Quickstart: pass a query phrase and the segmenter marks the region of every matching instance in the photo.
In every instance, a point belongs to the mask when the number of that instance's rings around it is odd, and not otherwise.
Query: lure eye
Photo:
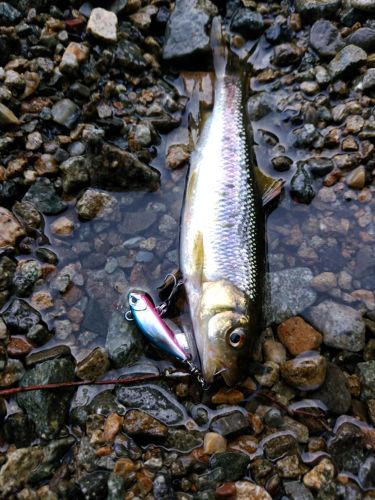
[[[230,346],[234,348],[239,349],[244,346],[246,335],[245,331],[241,328],[237,328],[231,332],[230,333],[228,337],[228,342]]]
[[[133,306],[134,305],[138,302],[138,300],[133,294],[130,298],[130,302]]]

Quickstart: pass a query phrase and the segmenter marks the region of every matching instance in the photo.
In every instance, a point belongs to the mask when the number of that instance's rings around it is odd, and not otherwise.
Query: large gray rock
[[[329,410],[335,414],[339,415],[347,413],[351,405],[351,395],[346,380],[345,376],[341,369],[333,363],[329,363],[327,367],[326,377],[322,386],[317,390],[310,394],[310,398],[322,401],[326,405]]]
[[[329,71],[333,79],[341,78],[349,75],[351,76],[353,71],[357,69],[367,62],[367,55],[365,51],[359,47],[352,45],[348,45],[338,52],[334,58],[329,64]]]
[[[307,316],[312,325],[316,328],[323,334],[324,339],[323,341],[325,345],[339,349],[344,349],[354,352],[358,352],[364,348],[365,340],[365,325],[359,312],[351,307],[345,305],[331,300],[325,300],[315,307],[312,307],[308,312]]]
[[[117,400],[127,408],[134,408],[142,410],[162,422],[169,425],[174,425],[183,423],[186,418],[186,413],[185,409],[175,398],[170,392],[156,385],[148,384],[149,385],[127,386],[120,386],[117,388],[116,395]]]
[[[232,31],[237,32],[244,36],[246,38],[256,38],[263,32],[264,26],[262,15],[259,13],[246,8],[238,8],[235,12],[231,20],[230,27]]]
[[[49,438],[55,436],[60,430],[66,421],[68,408],[72,389],[62,389],[57,391],[43,390],[21,393],[17,397],[17,402],[22,409],[26,412],[30,420],[34,423],[37,434],[43,438]],[[74,380],[74,365],[71,359],[65,358],[46,361],[37,365],[33,368],[27,371],[21,382],[22,386],[67,382]]]
[[[211,50],[208,32],[208,25],[212,16],[217,13],[216,7],[208,0],[177,0],[175,8],[169,20],[166,28],[164,49],[163,50],[163,58],[167,61],[172,61],[179,64],[189,64],[200,65],[211,57]]]
[[[292,316],[298,315],[315,302],[317,296],[315,291],[311,288],[310,283],[313,277],[312,271],[308,268],[299,267],[301,268],[292,268],[274,272],[268,273],[268,283],[266,296],[265,313],[266,324],[278,323]]]
[[[344,40],[348,44],[353,44],[367,51],[367,52],[371,52],[375,47],[375,29],[366,27],[362,27],[355,31]]]
[[[311,28],[309,41],[311,46],[317,51],[320,56],[325,57],[331,58],[335,56],[338,50],[342,49],[344,45],[344,41],[342,39],[339,31],[330,21],[326,20],[317,20]]]
[[[313,21],[322,17],[329,17],[336,13],[341,4],[341,0],[296,0],[295,5],[297,10],[306,21]]]
[[[67,208],[67,204],[62,201],[56,190],[54,185],[51,180],[44,177],[40,177],[32,184],[23,198],[23,201],[30,202],[34,204],[38,210],[44,214],[51,215],[58,214]]]
[[[258,92],[250,97],[247,104],[249,117],[253,121],[257,121],[263,118],[267,115],[275,110],[276,106],[274,97],[271,93],[265,92]]]
[[[130,190],[134,189],[155,190],[159,187],[160,179],[160,172],[156,169],[143,163],[134,154],[107,143],[103,143],[99,152],[88,156],[87,164],[89,167],[89,171],[91,186],[98,187],[103,189],[114,188],[117,190]]]
[[[14,492],[25,486],[30,482],[35,482],[46,478],[52,475],[54,468],[59,462],[61,458],[72,445],[74,442],[74,438],[69,437],[53,441],[46,445],[15,449],[7,454],[7,459],[0,471],[0,498],[10,498]]]

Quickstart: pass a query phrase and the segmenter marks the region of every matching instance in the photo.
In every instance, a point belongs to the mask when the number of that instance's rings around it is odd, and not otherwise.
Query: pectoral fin
[[[192,250],[191,261],[192,277],[194,281],[201,283],[202,281],[204,262],[204,255],[203,236],[201,232],[197,231],[194,238],[194,242]]]

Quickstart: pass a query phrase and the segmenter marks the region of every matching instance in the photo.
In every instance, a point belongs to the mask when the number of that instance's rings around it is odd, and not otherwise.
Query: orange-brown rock
[[[105,440],[110,442],[114,440],[115,437],[121,429],[123,421],[123,417],[121,416],[116,413],[111,413],[107,418],[104,425],[104,434]]]
[[[136,467],[134,463],[131,459],[127,458],[120,458],[115,464],[113,471],[116,474],[123,476],[125,476],[132,472],[136,470]]]
[[[0,207],[0,247],[13,246],[15,245],[17,239],[21,236],[25,235],[25,231],[18,221],[10,211],[5,208]]]
[[[11,337],[11,338],[7,346],[7,352],[10,358],[22,358],[29,354],[32,349],[32,347],[30,343],[25,339],[21,337]]]
[[[127,412],[124,418],[123,427],[126,433],[132,436],[136,435],[141,436],[157,438],[162,438],[166,437],[168,430],[167,426],[162,423],[153,417],[144,412],[140,410],[133,409]]]
[[[320,346],[322,342],[322,335],[309,324],[302,319],[304,318],[297,316],[288,319],[279,325],[277,329],[277,334],[281,343],[286,347],[291,354],[295,356],[304,352],[311,350],[317,350]]]
[[[241,403],[245,397],[241,391],[234,389],[230,389],[220,388],[218,392],[212,396],[211,400],[213,404],[226,404],[235,405]]]
[[[235,499],[236,497],[236,488],[235,483],[231,482],[229,482],[223,484],[216,488],[215,493],[215,497],[219,499],[223,498],[224,499]]]

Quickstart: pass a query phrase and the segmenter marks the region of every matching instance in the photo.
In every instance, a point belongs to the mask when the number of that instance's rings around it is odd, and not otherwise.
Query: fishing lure
[[[130,309],[124,316],[129,321],[134,320],[147,339],[155,346],[186,365],[190,373],[195,376],[204,389],[206,385],[199,370],[191,361],[189,356],[178,341],[175,335],[168,325],[163,321],[162,316],[166,311],[166,302],[162,303],[161,306],[156,306],[148,294],[138,291],[131,291],[128,297]]]

